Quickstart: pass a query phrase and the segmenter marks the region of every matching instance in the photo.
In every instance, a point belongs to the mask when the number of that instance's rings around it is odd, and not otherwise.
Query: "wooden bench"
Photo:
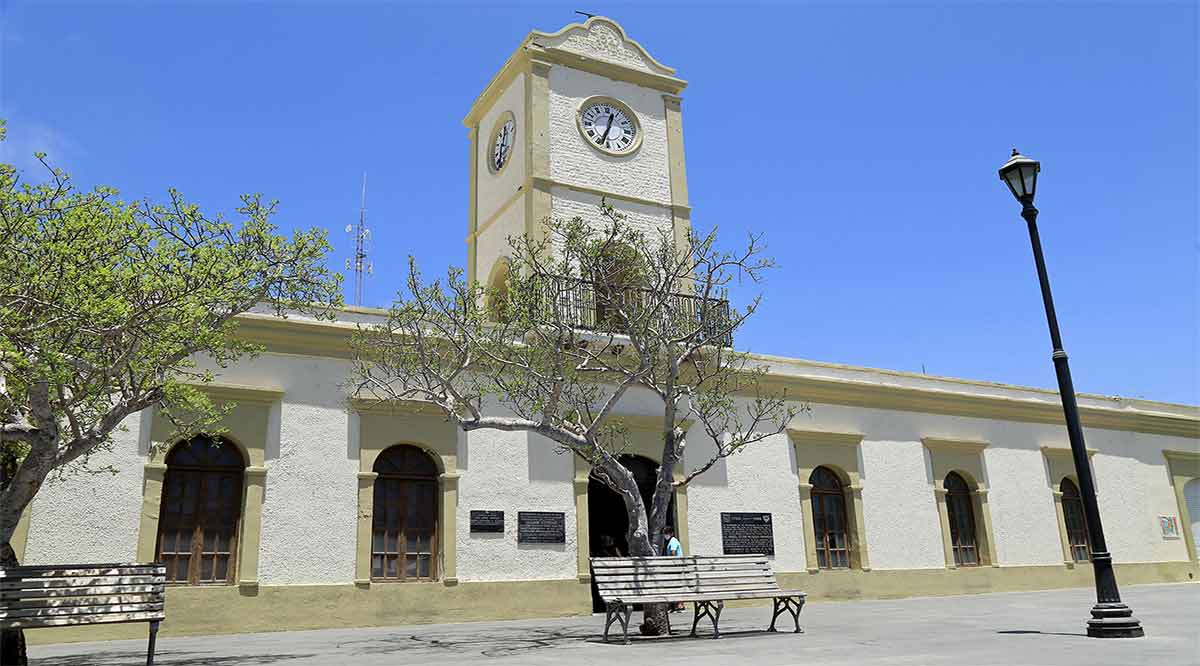
[[[764,555],[725,555],[717,556],[591,558],[593,575],[601,598],[606,604],[604,640],[608,640],[610,626],[615,621],[621,624],[625,643],[629,644],[628,623],[635,604],[648,604],[690,602],[694,604],[694,620],[690,636],[696,636],[696,627],[703,616],[713,621],[714,638],[719,638],[719,619],[726,600],[769,598],[773,600],[773,615],[768,631],[774,632],[777,618],[787,611],[793,617],[796,633],[802,633],[798,620],[806,595],[801,591],[780,589],[769,562]]]
[[[20,629],[105,623],[150,622],[147,666],[153,666],[157,630],[164,617],[165,566],[149,564],[83,564],[72,565],[22,566],[0,570],[0,629]]]

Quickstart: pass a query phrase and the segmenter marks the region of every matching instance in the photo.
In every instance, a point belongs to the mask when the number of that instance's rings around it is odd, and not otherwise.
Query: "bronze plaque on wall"
[[[565,544],[565,514],[560,512],[519,511],[518,516],[518,543]]]
[[[774,555],[772,519],[770,513],[731,513],[721,512],[721,523],[723,550],[725,555],[746,554],[755,554]]]
[[[482,510],[470,510],[470,533],[504,533],[504,511]]]

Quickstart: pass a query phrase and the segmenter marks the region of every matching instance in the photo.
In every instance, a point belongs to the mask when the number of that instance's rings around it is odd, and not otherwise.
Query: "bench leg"
[[[798,616],[802,609],[805,599],[802,597],[778,597],[773,599],[773,616],[768,631],[775,632],[776,630],[775,626],[777,618],[785,612],[791,614],[793,618],[795,626],[795,633],[804,633],[798,623]]]
[[[697,635],[696,630],[699,620],[703,617],[708,617],[713,623],[714,634],[713,638],[719,638],[719,621],[720,615],[723,609],[723,601],[710,602],[708,601],[698,601],[694,603],[695,612],[692,630],[690,636],[694,637]]]
[[[154,666],[156,639],[157,632],[159,627],[159,620],[150,622],[147,657],[146,666]]]
[[[629,644],[628,631],[628,624],[632,611],[632,606],[620,603],[609,602],[607,605],[604,635],[604,641],[608,642],[609,631],[611,624],[615,621],[620,622],[623,630],[623,640],[624,644]]]

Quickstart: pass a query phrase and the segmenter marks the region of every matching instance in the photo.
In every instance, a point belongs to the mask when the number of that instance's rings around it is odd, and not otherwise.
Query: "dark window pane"
[[[811,497],[814,531],[816,542],[818,568],[844,568],[849,566],[849,557],[847,543],[844,491],[840,480],[833,471],[825,467],[819,467],[814,470],[809,479],[812,486]]]
[[[236,446],[218,438],[198,437],[176,445],[166,458],[168,468],[165,476],[159,528],[160,552],[163,558],[171,557],[168,567],[168,577],[171,582],[182,583],[225,581],[231,578],[233,563],[229,556],[213,557],[212,553],[229,553],[240,516],[243,458]],[[203,557],[192,557],[192,551],[208,554]]]
[[[389,557],[381,572],[373,567],[372,576],[380,579],[401,580],[433,577],[437,522],[437,503],[438,493],[436,465],[428,454],[416,447],[401,445],[387,449],[377,459],[373,469],[380,475],[375,482],[373,497],[373,551],[387,553]],[[428,563],[421,566],[419,557],[425,557]]]
[[[946,504],[951,535],[951,541],[955,563],[961,566],[969,566],[978,564],[975,525],[972,500],[969,487],[963,478],[955,473],[951,473],[945,478],[944,487],[946,491]]]

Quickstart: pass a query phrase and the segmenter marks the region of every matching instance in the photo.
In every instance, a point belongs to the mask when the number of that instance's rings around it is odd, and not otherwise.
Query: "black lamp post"
[[[1011,158],[999,169],[999,175],[1022,205],[1021,215],[1027,222],[1053,348],[1052,357],[1057,377],[1075,469],[1078,477],[1088,532],[1098,601],[1091,610],[1092,619],[1087,622],[1088,636],[1105,638],[1142,637],[1144,632],[1139,620],[1132,616],[1132,610],[1121,601],[1110,554],[1107,550],[1093,482],[1066,353],[1063,348],[1036,223],[1038,210],[1033,206],[1040,162],[1019,154],[1015,148]]]

